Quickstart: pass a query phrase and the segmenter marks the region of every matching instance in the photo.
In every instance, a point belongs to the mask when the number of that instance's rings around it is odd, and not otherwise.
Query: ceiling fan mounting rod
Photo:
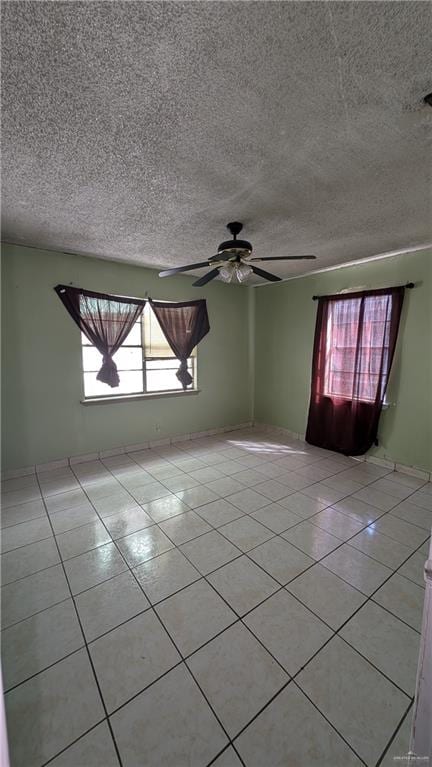
[[[234,240],[236,240],[237,236],[243,228],[243,224],[239,222],[231,222],[227,224],[227,228],[230,232],[232,235]]]

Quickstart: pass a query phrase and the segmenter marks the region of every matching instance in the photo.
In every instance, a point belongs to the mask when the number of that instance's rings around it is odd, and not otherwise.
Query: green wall
[[[105,449],[246,422],[251,419],[251,387],[249,322],[250,301],[248,288],[215,283],[199,290],[192,287],[193,277],[181,276],[160,280],[154,270],[96,259],[15,246],[4,245],[2,255],[2,417],[3,469],[15,468]],[[198,348],[198,395],[169,397],[85,406],[80,404],[82,393],[80,333],[52,289],[58,283],[68,283],[97,291],[144,297],[146,290],[152,297],[164,300],[183,300],[200,297],[207,299],[211,330]]]
[[[394,404],[382,413],[379,432],[380,446],[370,451],[380,457],[431,471],[432,465],[432,252],[417,252],[326,272],[274,285],[260,287],[255,290],[255,341],[255,419],[260,422],[281,426],[304,435],[306,428],[309,399],[313,341],[317,304],[311,300],[313,294],[330,294],[346,288],[365,286],[372,288],[415,282],[415,289],[406,291],[397,347],[388,389],[388,400]]]
[[[246,422],[254,416],[257,421],[284,427],[296,432],[305,433],[309,398],[312,349],[317,304],[310,299],[313,294],[332,293],[348,287],[377,287],[414,281],[417,288],[406,293],[396,354],[388,390],[391,406],[381,414],[380,446],[370,452],[397,462],[432,470],[432,253],[426,252],[388,258],[267,286],[250,288],[214,283],[198,291],[190,285],[194,279],[184,275],[160,281],[155,271],[103,260],[6,245],[2,255],[2,410],[3,468],[17,468],[58,458]],[[144,296],[146,291],[155,298],[178,301],[201,296],[207,299],[211,330],[198,349],[198,385],[201,391],[196,395],[87,406],[79,404],[82,395],[80,333],[52,289],[59,282],[116,294]]]

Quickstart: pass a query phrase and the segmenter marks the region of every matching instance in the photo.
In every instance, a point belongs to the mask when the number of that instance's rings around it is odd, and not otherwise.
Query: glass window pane
[[[124,341],[123,345],[134,345],[141,346],[141,319],[135,323],[131,330],[129,334]]]
[[[118,369],[128,370],[133,369],[138,370],[142,370],[142,349],[134,347],[121,347],[113,357]],[[102,364],[102,356],[95,347],[85,346],[83,349],[83,368],[85,372],[98,371]]]
[[[147,373],[146,377],[147,383],[147,391],[151,392],[171,390],[180,390],[183,388],[180,382],[176,377],[176,373],[180,365],[177,360],[161,360],[157,361],[147,362]],[[188,371],[194,378],[194,367],[192,360],[188,360]],[[196,382],[194,381],[188,388],[194,388]]]
[[[142,370],[142,348],[132,347],[121,347],[116,353],[113,358],[119,370],[133,370],[131,369]]]
[[[180,390],[183,388],[181,383],[177,378],[174,370],[152,370],[147,372],[147,392],[153,392],[171,390]]]
[[[141,371],[119,371],[120,383],[118,387],[112,388],[105,384],[96,380],[96,372],[84,373],[84,388],[86,397],[99,396],[112,396],[133,393],[142,393],[143,389],[143,379]]]
[[[102,356],[95,347],[91,346],[83,346],[83,367],[84,371],[98,371],[102,364]]]
[[[133,326],[129,334],[124,341],[123,345],[141,345],[141,322],[139,319]],[[90,342],[83,332],[81,334],[81,340],[83,345],[87,345],[91,343]]]
[[[172,357],[173,353],[161,329],[158,320],[147,302],[142,316],[144,325],[145,353],[146,357]]]

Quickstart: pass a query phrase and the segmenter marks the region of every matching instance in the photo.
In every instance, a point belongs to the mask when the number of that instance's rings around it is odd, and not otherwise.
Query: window
[[[180,391],[184,389],[175,375],[180,364],[168,344],[156,318],[148,303],[147,303],[140,318],[135,324],[122,346],[113,357],[118,369],[120,380],[119,386],[113,389],[96,379],[97,373],[101,365],[101,355],[82,333],[82,342],[84,393],[85,398],[122,396],[131,394],[152,393],[168,391]],[[195,389],[197,385],[197,358],[195,349],[188,361],[188,370],[194,379],[189,389]]]
[[[392,301],[392,295],[367,296],[364,300],[364,315],[360,323],[361,298],[336,300],[329,303],[327,322],[325,371],[324,380],[324,395],[349,399],[357,399],[370,402],[375,400],[380,379],[384,391],[386,380],[385,376],[380,376],[380,370],[387,370],[388,362],[390,334],[390,321]]]

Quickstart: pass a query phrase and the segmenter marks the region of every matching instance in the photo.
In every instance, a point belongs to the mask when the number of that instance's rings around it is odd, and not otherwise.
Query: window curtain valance
[[[57,285],[54,289],[68,312],[80,329],[88,339],[97,349],[103,357],[102,365],[97,375],[97,379],[113,388],[118,386],[120,381],[116,365],[113,357],[125,340],[144,308],[146,301],[144,300],[104,294],[64,285]]]
[[[319,297],[314,341],[310,405],[306,435],[306,441],[311,444],[347,455],[363,455],[376,442],[380,415],[394,355],[404,296],[404,286]]]
[[[210,327],[205,299],[201,299],[187,302],[171,303],[160,302],[149,299],[149,303],[174,354],[181,363],[176,375],[185,390],[193,381],[192,377],[187,369],[187,360],[195,347],[209,331]]]

